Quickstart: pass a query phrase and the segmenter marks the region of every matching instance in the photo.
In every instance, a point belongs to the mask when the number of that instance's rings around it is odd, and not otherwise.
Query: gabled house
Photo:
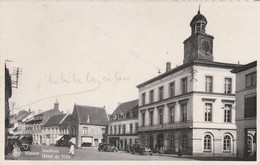
[[[68,114],[63,121],[61,121],[60,125],[59,123],[60,134],[63,135],[70,135],[70,130],[69,132],[71,125],[72,114]]]
[[[38,114],[34,115],[34,117],[26,122],[26,131],[30,133],[32,135],[33,139],[33,144],[42,144],[43,139],[42,134],[42,127],[47,121],[51,116],[53,116],[58,115],[63,113],[60,111],[59,110],[59,104],[57,100],[54,104],[54,108],[43,112],[39,110]]]
[[[58,114],[60,115],[51,116],[47,122],[42,126],[42,131],[43,143],[45,143],[47,145],[55,145],[57,141],[58,140],[62,137],[60,131],[59,126],[62,121],[69,115],[67,114]]]
[[[118,106],[112,114],[109,121],[108,130],[109,143],[112,143],[120,149],[118,150],[123,150],[128,151],[130,145],[131,147],[132,145],[133,144],[138,143],[138,136],[137,132],[138,126],[138,100],[134,100],[126,102],[125,102],[118,105]]]
[[[97,147],[104,139],[105,134],[108,123],[108,117],[105,108],[88,106],[78,105],[75,104],[74,107],[71,120],[71,125],[70,129],[71,135],[76,137],[76,146],[79,147]]]
[[[32,118],[35,113],[30,111],[29,109],[29,111],[23,110],[22,110],[18,112],[19,113],[15,115],[10,118],[10,127],[12,131],[10,131],[14,134],[19,135],[25,135],[26,133],[26,121],[31,118]]]

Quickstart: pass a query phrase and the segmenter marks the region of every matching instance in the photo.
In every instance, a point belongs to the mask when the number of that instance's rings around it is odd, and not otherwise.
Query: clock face
[[[210,49],[210,45],[208,41],[204,41],[202,44],[202,49],[206,52],[208,52]]]

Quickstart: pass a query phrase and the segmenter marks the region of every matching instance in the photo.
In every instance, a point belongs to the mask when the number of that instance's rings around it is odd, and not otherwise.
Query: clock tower
[[[213,61],[213,41],[214,37],[210,35],[206,34],[206,29],[207,21],[206,17],[201,14],[200,13],[200,9],[197,14],[193,18],[190,24],[191,28],[191,36],[184,41],[184,57],[183,64],[191,62],[195,60],[200,60]]]

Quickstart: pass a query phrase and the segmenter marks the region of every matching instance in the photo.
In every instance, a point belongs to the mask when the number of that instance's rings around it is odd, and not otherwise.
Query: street
[[[176,156],[162,155],[157,155],[157,153],[156,153],[152,155],[143,155],[128,153],[124,151],[114,152],[100,152],[95,148],[76,148],[74,157],[70,157],[69,152],[69,148],[67,147],[46,146],[44,145],[32,145],[31,147],[31,151],[22,151],[22,153],[18,160],[73,160],[92,160],[92,161],[96,160],[100,161],[109,160],[113,161],[114,160],[132,160],[143,161],[148,160],[146,161],[156,160],[177,161],[190,161],[194,159],[180,157]]]

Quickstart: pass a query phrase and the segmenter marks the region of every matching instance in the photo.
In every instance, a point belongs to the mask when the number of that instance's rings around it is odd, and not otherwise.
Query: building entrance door
[[[164,146],[164,138],[163,134],[159,134],[157,137],[157,145],[159,148],[159,149]]]
[[[153,149],[153,136],[150,136],[149,143],[149,148],[152,149]]]
[[[124,143],[125,148],[124,148],[126,152],[127,150],[127,139],[125,139],[125,145]]]

